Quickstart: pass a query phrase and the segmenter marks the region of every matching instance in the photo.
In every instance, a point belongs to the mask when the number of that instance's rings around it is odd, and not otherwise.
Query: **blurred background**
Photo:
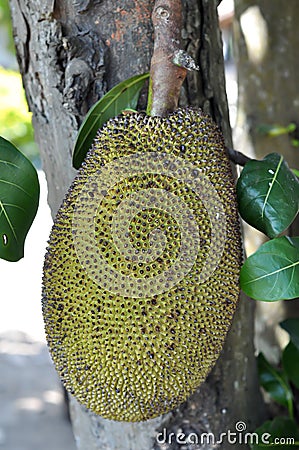
[[[0,135],[14,143],[33,163],[38,171],[41,189],[41,194],[38,212],[26,240],[25,257],[18,262],[7,262],[0,259],[1,287],[0,316],[0,450],[75,450],[75,444],[64,401],[64,395],[57,375],[52,365],[46,346],[41,311],[41,282],[43,259],[52,221],[47,203],[47,190],[45,176],[42,170],[37,146],[34,141],[34,136],[31,122],[14,51],[8,0],[1,0],[0,5]]]

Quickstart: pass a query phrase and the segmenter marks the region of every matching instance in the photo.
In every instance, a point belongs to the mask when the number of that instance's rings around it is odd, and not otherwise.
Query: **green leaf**
[[[284,370],[291,382],[299,389],[299,349],[290,341],[289,343],[284,350],[282,356],[282,361]]]
[[[237,184],[237,194],[240,214],[245,221],[271,238],[278,236],[281,233],[292,223],[298,212],[299,208],[299,181],[293,172],[291,171],[281,155],[274,153],[266,156],[262,161],[252,160],[245,165]]]
[[[31,162],[12,144],[0,136],[0,258],[10,261],[17,261],[24,256],[24,243],[26,236],[35,216],[38,207],[39,197],[39,183],[37,173]]]
[[[285,127],[277,124],[268,125],[266,124],[261,125],[257,128],[257,132],[263,135],[266,135],[270,137],[275,137],[287,134],[289,134],[295,131],[297,127],[295,123],[291,123]]]
[[[293,396],[292,391],[289,385],[288,380],[284,372],[280,371],[271,365],[266,359],[262,353],[260,353],[257,359],[258,363],[258,367],[259,379],[261,385],[269,394],[273,400],[282,405],[288,408],[289,414],[292,418],[293,414]]]
[[[274,301],[292,299],[299,296],[299,237],[290,238],[284,236],[264,243],[259,249],[246,260],[241,269],[240,276],[240,284],[242,289],[247,295],[256,300],[266,301],[270,302]]]
[[[147,72],[146,74],[138,75],[124,81],[115,86],[100,99],[89,111],[79,130],[73,154],[73,165],[77,170],[80,166],[92,144],[98,130],[111,118],[116,116],[126,109],[134,109],[136,108],[140,92],[144,84],[145,80],[150,76]]]
[[[293,173],[298,177],[299,177],[299,170],[295,169],[292,169]]]
[[[250,448],[253,450],[262,450],[266,449],[285,450],[294,450],[299,448],[299,432],[298,427],[295,421],[291,419],[286,417],[282,417],[278,416],[271,421],[267,421],[262,425],[255,431],[258,437],[255,440],[253,435],[252,441],[257,443],[250,443]]]
[[[289,333],[292,342],[297,348],[299,351],[299,318],[289,318],[280,323],[280,325],[283,329]]]

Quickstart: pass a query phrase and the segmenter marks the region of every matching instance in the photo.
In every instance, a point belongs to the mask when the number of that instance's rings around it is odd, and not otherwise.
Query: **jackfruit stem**
[[[227,152],[230,160],[237,165],[243,166],[252,159],[253,158],[251,158],[236,150],[228,147],[226,147]]]
[[[176,109],[178,105],[178,101],[182,84],[186,76],[188,68],[184,64],[178,63],[177,55],[181,50],[182,7],[181,0],[156,0],[152,15],[155,36],[154,43],[154,50],[151,62],[149,95],[147,113],[152,116],[165,116]]]

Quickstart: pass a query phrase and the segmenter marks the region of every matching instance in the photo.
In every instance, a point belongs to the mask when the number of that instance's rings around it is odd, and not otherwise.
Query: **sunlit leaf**
[[[271,397],[274,400],[278,403],[288,408],[290,416],[294,415],[293,414],[293,395],[286,376],[284,372],[280,371],[271,365],[266,359],[261,352],[258,356],[258,371],[260,384]]]
[[[24,241],[30,227],[37,211],[39,199],[39,183],[37,174],[35,169],[31,163],[17,148],[4,138],[0,137],[0,257],[9,261],[16,261],[23,257],[24,253]]]
[[[270,137],[275,137],[287,134],[289,134],[295,131],[297,127],[295,123],[291,123],[286,126],[282,126],[277,124],[272,124],[270,125],[266,124],[260,125],[257,129],[258,133],[269,136]]]
[[[290,238],[284,236],[264,243],[259,249],[246,260],[241,269],[240,276],[240,282],[242,290],[249,296],[257,300],[268,301],[272,301],[292,299],[299,296],[299,237]]]
[[[92,144],[98,130],[100,128],[111,118],[116,116],[126,109],[134,109],[136,108],[140,92],[144,84],[145,80],[149,77],[148,73],[135,76],[120,83],[113,88],[98,101],[89,111],[79,130],[73,154],[73,166],[77,169],[79,168]]]
[[[274,153],[265,157],[262,161],[252,160],[245,165],[237,184],[237,194],[240,214],[245,221],[254,227],[272,238],[277,236],[281,233],[292,223],[298,212],[299,208],[299,180],[288,166],[281,155]]]
[[[34,141],[33,130],[31,120],[33,115],[28,110],[24,90],[22,86],[22,79],[20,74],[14,70],[5,69],[0,66],[0,95],[1,99],[0,106],[0,136],[1,136],[11,142],[25,154],[29,159],[38,158],[38,149],[36,144]]]
[[[299,170],[295,169],[292,169],[293,173],[298,177],[299,177]]]

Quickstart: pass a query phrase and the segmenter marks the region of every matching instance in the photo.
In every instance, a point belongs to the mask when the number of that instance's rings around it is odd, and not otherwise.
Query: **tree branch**
[[[181,47],[182,11],[182,7],[181,0],[156,0],[152,15],[152,19],[155,35],[154,50],[151,62],[150,77],[150,91],[148,109],[148,113],[153,116],[164,116],[177,108],[181,87],[188,70],[198,69],[193,60]]]
[[[152,15],[152,20],[155,34],[154,41],[154,51],[151,61],[149,98],[147,111],[149,115],[156,116],[165,116],[177,108],[181,87],[188,70],[199,70],[191,56],[181,49],[182,9],[182,5],[181,0],[156,0]],[[230,160],[236,164],[243,166],[252,159],[236,150],[227,147],[227,150]]]
[[[227,148],[228,155],[230,160],[236,164],[240,165],[241,166],[245,166],[246,163],[252,160],[253,159],[249,157],[238,151],[227,147],[226,150]]]

